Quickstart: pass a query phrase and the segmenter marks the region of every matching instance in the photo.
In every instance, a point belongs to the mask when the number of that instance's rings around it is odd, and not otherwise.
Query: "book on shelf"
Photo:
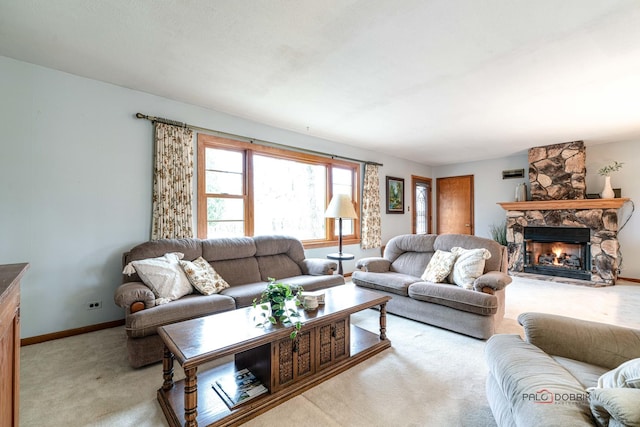
[[[258,396],[268,392],[268,389],[261,383],[257,377],[247,369],[242,369],[232,374],[217,379],[212,385],[214,389],[231,409]]]

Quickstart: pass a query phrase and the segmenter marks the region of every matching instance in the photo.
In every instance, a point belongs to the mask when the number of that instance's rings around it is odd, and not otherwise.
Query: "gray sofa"
[[[485,340],[495,333],[496,326],[504,316],[505,288],[512,280],[507,273],[507,252],[505,247],[492,240],[470,235],[447,234],[439,235],[421,235],[410,234],[393,237],[386,245],[383,256],[360,259],[356,263],[356,270],[352,275],[352,280],[356,285],[377,290],[392,297],[387,306],[387,312]],[[467,249],[486,248],[492,256],[486,260],[483,274],[475,280],[472,290],[462,288],[452,284],[426,282],[420,278],[437,249],[450,252],[455,246]]]
[[[337,262],[323,259],[306,259],[301,241],[285,236],[259,236],[254,237],[224,238],[203,240],[197,239],[170,239],[145,242],[123,254],[123,267],[133,261],[159,257],[171,252],[184,253],[184,260],[192,261],[202,256],[230,286],[219,293],[207,296],[194,292],[167,304],[157,305],[154,293],[143,283],[137,274],[123,276],[123,283],[117,288],[114,298],[116,304],[125,309],[125,328],[127,335],[128,358],[131,366],[138,367],[161,361],[163,352],[163,344],[156,332],[156,327],[251,305],[254,299],[260,296],[270,277],[280,282],[302,286],[306,292],[344,284],[343,276],[335,274]]]
[[[640,360],[629,362],[635,366],[631,372],[635,387],[619,384],[629,363],[620,368],[623,363],[640,357],[640,330],[540,313],[523,313],[517,319],[524,328],[525,341],[518,335],[495,335],[488,340],[485,349],[485,357],[489,369],[486,386],[487,397],[496,422],[500,427],[513,426],[640,426]],[[600,378],[615,379],[618,384],[614,386]]]

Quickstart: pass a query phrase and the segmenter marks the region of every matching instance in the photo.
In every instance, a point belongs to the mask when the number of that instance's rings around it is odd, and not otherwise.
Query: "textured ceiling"
[[[120,0],[98,1],[74,0],[0,0],[0,55],[209,108],[275,126],[432,165],[458,163],[520,153],[533,146],[578,140],[591,144],[640,139],[640,0],[361,0]]]

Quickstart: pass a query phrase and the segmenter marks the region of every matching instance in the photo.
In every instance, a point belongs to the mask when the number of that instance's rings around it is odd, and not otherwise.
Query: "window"
[[[198,138],[198,237],[202,238],[280,234],[292,235],[303,241],[306,247],[333,245],[338,241],[338,231],[334,220],[325,218],[324,213],[333,194],[343,193],[350,195],[358,212],[358,200],[359,164],[270,147],[201,134]],[[358,220],[343,220],[343,240],[346,244],[359,242]]]

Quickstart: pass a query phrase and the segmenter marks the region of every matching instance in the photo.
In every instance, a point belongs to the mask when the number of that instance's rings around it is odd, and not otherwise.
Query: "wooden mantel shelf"
[[[616,209],[622,207],[624,203],[630,200],[629,198],[610,198],[608,199],[587,199],[565,200],[526,201],[524,202],[500,202],[498,203],[504,210],[551,210],[574,209]]]

